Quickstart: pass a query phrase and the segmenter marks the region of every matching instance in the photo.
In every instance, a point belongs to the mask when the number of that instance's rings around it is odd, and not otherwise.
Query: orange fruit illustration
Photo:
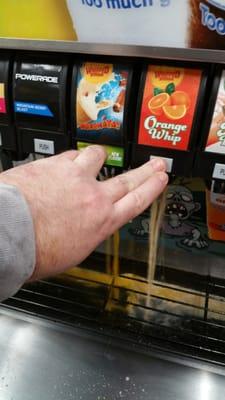
[[[164,107],[163,105],[163,110],[166,116],[171,119],[174,120],[180,119],[181,118],[185,116],[187,109],[185,105],[165,105]]]
[[[182,91],[175,91],[175,92],[171,94],[171,104],[174,105],[185,105],[187,109],[190,107],[191,101],[189,96],[186,92]]]
[[[161,115],[163,106],[165,106],[171,103],[169,94],[167,93],[161,93],[151,98],[148,103],[148,107],[152,114],[157,115]]]

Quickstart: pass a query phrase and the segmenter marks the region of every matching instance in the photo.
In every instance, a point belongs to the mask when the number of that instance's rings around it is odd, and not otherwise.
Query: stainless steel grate
[[[35,315],[73,325],[77,325],[103,332],[108,335],[125,338],[135,344],[146,346],[155,346],[181,354],[208,360],[221,364],[225,364],[225,281],[201,276],[189,276],[192,281],[192,290],[178,285],[177,270],[175,283],[166,284],[156,280],[151,289],[151,296],[147,301],[147,284],[141,277],[115,276],[82,268],[75,268],[70,274],[61,276],[56,278],[27,285],[12,298],[7,300],[1,307],[11,308]],[[99,255],[90,258],[87,263],[93,265],[97,262],[101,271]],[[180,283],[187,279],[187,274],[180,277]],[[193,291],[193,282],[196,282],[196,287]],[[160,266],[157,272],[160,276]],[[172,276],[171,270],[168,274]]]

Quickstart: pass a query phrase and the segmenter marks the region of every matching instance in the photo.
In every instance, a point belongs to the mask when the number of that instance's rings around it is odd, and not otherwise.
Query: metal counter
[[[220,400],[224,398],[225,388],[225,369],[218,367],[196,363],[192,360],[177,360],[160,354],[146,352],[128,343],[117,343],[112,339],[106,336],[102,336],[90,331],[77,328],[68,327],[33,317],[29,317],[22,313],[0,309],[0,400],[115,400],[120,399],[133,400]]]
[[[132,45],[127,45],[102,43],[85,43],[73,41],[45,40],[22,39],[0,38],[0,46],[2,50],[17,50],[51,52],[60,52],[74,54],[89,54],[109,56],[129,57],[140,58],[140,57],[170,60],[175,60],[197,62],[209,62],[225,64],[225,50],[200,49],[163,47]]]

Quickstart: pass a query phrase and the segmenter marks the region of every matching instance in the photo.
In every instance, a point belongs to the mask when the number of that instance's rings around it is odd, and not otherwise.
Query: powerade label
[[[48,117],[53,117],[53,113],[51,111],[48,106],[44,105],[30,103],[22,102],[15,102],[15,112],[20,113],[30,114],[34,115],[38,115]]]
[[[98,63],[85,63],[79,66],[78,73],[76,105],[76,115],[77,137],[82,140],[85,140],[97,143],[106,143],[118,145],[123,145],[123,140],[122,131],[124,115],[124,111],[127,89],[128,69],[110,64]]]
[[[16,116],[16,121],[19,126],[25,127],[33,129],[46,130],[62,131],[64,126],[64,114],[62,111],[62,105],[64,100],[62,94],[62,89],[66,82],[63,82],[63,66],[40,63],[25,62],[16,62],[16,67],[14,71],[14,109]]]
[[[52,83],[58,83],[58,77],[36,75],[32,74],[26,74],[16,73],[15,77],[16,81],[18,79],[28,81],[32,81],[37,82],[37,81],[41,82]]]
[[[105,145],[102,147],[104,147],[106,151],[108,156],[106,161],[105,164],[110,166],[119,167],[123,167],[124,163],[124,149],[120,147],[118,147]],[[84,149],[89,146],[90,146],[90,143],[80,142],[78,142],[77,145],[78,150],[80,150]]]
[[[222,74],[217,96],[215,107],[211,124],[209,133],[205,150],[206,152],[210,152],[222,154],[225,154],[225,69]]]
[[[150,65],[148,68],[146,78],[142,102],[138,139],[138,144],[156,147],[180,150],[187,150],[189,146],[190,136],[192,129],[194,115],[201,82],[202,72],[203,71],[170,66],[164,66]]]
[[[0,112],[1,114],[5,114],[6,112],[6,108],[5,93],[5,87],[4,83],[0,83]]]

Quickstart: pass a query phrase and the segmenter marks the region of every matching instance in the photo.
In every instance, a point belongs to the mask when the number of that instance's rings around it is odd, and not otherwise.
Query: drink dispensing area
[[[0,400],[60,399],[85,400],[146,400],[212,400],[223,399],[225,388],[225,39],[225,6],[223,1],[181,1],[185,20],[179,21],[179,1],[81,1],[74,9],[72,0],[66,2],[71,15],[72,27],[76,26],[78,42],[18,39],[0,39],[0,160],[3,171],[33,160],[48,157],[73,149],[82,150],[93,144],[103,145],[108,156],[97,178],[100,182],[140,166],[149,160],[159,157],[164,159],[169,177],[168,187],[152,206],[116,232],[98,247],[85,261],[62,274],[35,282],[28,282],[12,297],[4,301],[0,306]],[[132,30],[126,12],[137,12],[137,24],[149,20],[147,9],[156,5],[156,19],[160,17],[169,28],[168,35],[155,22]],[[188,46],[184,44],[183,25],[191,27],[186,8],[187,3],[192,13],[192,26]],[[81,26],[86,17],[93,35]],[[105,22],[97,29],[100,11],[104,14]],[[118,32],[114,26],[117,10],[123,18],[117,21]],[[176,42],[172,27],[175,23],[180,43]],[[166,19],[169,5],[173,8],[173,17]],[[197,16],[201,16],[202,26],[198,23]],[[106,25],[110,28],[103,34]]]

